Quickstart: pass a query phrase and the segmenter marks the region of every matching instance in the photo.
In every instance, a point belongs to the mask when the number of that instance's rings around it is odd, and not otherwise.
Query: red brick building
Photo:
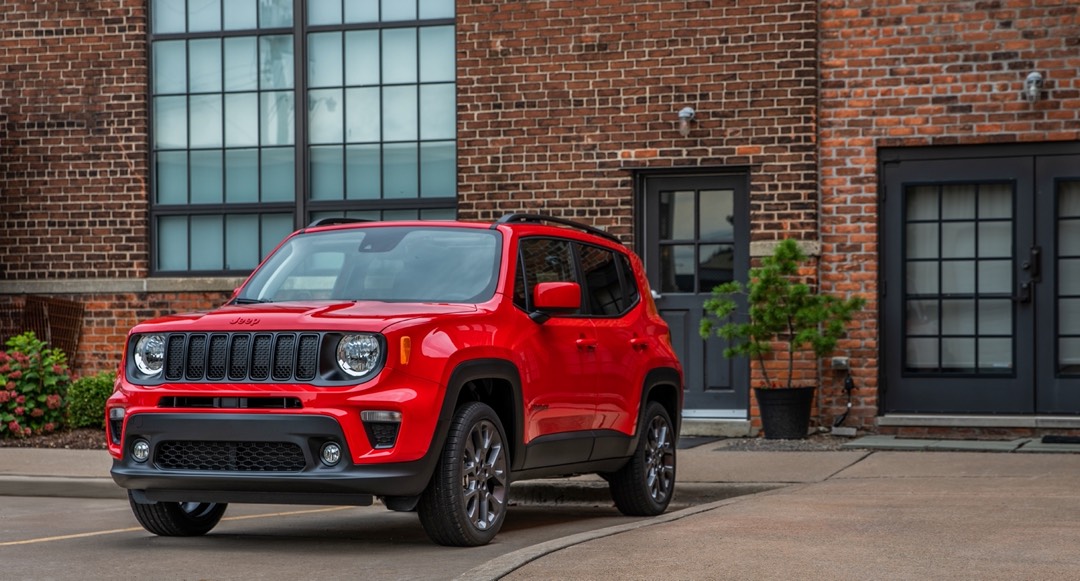
[[[0,2],[1,170],[0,301],[20,306],[28,294],[76,300],[86,308],[75,368],[87,371],[115,366],[126,329],[140,318],[217,305],[284,233],[324,215],[488,219],[522,209],[578,219],[612,230],[642,254],[687,370],[688,416],[697,430],[747,432],[754,417],[747,362],[723,360],[718,344],[696,336],[703,298],[716,282],[740,277],[773,240],[794,237],[817,257],[819,284],[830,292],[864,294],[871,303],[837,356],[848,356],[857,387],[847,424],[871,431],[962,435],[1068,429],[1080,426],[1080,391],[1071,378],[1080,358],[1080,281],[1073,285],[1072,197],[1080,195],[1080,7],[1074,1],[736,1],[613,2],[606,0],[508,2],[435,0],[354,2],[271,0],[116,0],[95,2]],[[806,362],[800,379],[819,384],[818,420],[827,426],[844,410],[843,373]],[[1029,74],[1040,73],[1041,85],[1023,93]]]

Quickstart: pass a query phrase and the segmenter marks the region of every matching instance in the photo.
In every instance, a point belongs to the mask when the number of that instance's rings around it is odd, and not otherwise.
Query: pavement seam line
[[[826,476],[822,481],[826,481],[830,480],[841,473],[859,464],[876,452],[873,450],[869,450],[860,457],[854,461],[847,465],[837,470],[833,473]]]
[[[566,548],[589,541],[603,538],[655,525],[663,524],[721,508],[744,499],[762,495],[773,494],[793,487],[786,486],[779,488],[720,500],[712,503],[686,508],[682,510],[607,528],[584,532],[526,547],[498,557],[472,569],[457,577],[457,581],[485,581],[500,579],[533,561]]]
[[[52,542],[123,533],[145,531],[142,526],[120,529],[113,529],[102,531],[94,531],[64,535],[16,541],[0,542],[0,547],[14,546]],[[338,506],[316,509],[281,512],[266,514],[246,515],[222,518],[222,521],[238,521],[264,518],[289,516],[336,511],[355,508],[351,506]]]

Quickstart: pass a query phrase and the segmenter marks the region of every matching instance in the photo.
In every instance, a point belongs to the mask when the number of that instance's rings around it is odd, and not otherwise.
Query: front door
[[[884,178],[883,326],[885,411],[915,413],[1080,414],[1080,155],[1075,150],[1058,152],[1025,148],[965,150],[955,157],[915,158],[901,150],[885,153]]]
[[[657,306],[671,329],[673,346],[684,368],[685,408],[687,417],[746,418],[748,402],[748,364],[744,359],[728,360],[722,356],[723,344],[719,338],[704,340],[697,334],[703,314],[703,303],[717,284],[735,279],[744,280],[749,260],[748,240],[747,179],[745,175],[701,175],[682,177],[645,177],[642,181],[642,216],[639,225],[641,252]]]

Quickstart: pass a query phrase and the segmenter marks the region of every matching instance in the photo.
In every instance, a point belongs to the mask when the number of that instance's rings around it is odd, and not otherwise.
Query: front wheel
[[[671,500],[674,489],[676,462],[675,437],[673,426],[666,409],[657,402],[650,402],[646,408],[643,426],[634,455],[621,470],[606,475],[616,507],[624,514],[630,516],[655,516],[664,512]]]
[[[479,546],[489,543],[504,523],[508,502],[510,474],[505,434],[499,416],[488,406],[479,402],[469,402],[457,410],[431,482],[422,494],[417,507],[420,520],[428,536],[436,543],[448,546]]]
[[[145,530],[160,536],[201,536],[213,529],[221,519],[227,507],[226,503],[170,502],[159,502],[152,504],[141,504],[135,501],[129,490],[129,502],[135,517]]]

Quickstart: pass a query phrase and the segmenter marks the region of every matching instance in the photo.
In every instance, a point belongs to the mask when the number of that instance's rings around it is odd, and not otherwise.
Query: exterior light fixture
[[[1038,72],[1032,72],[1025,78],[1023,90],[1021,94],[1023,99],[1034,104],[1040,99],[1044,84],[1044,77]]]
[[[690,130],[690,122],[694,119],[696,114],[694,109],[688,106],[681,109],[678,114],[678,131],[682,137],[688,137]]]

